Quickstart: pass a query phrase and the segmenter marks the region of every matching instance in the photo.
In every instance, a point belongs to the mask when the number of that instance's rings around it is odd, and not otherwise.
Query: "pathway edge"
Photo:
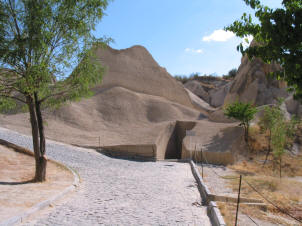
[[[73,174],[74,179],[72,185],[69,186],[62,191],[55,195],[47,199],[36,204],[27,210],[21,213],[1,222],[0,221],[0,226],[6,226],[19,224],[23,222],[24,220],[38,211],[43,209],[48,206],[52,203],[58,200],[67,194],[74,191],[79,185],[80,184],[80,180],[79,176],[72,168],[52,159],[48,160],[58,165],[63,167],[68,170]],[[14,144],[4,140],[0,139],[0,144],[4,145],[10,148],[12,148],[21,153],[33,156],[33,153],[29,150],[20,146]]]
[[[214,201],[208,201],[210,202],[206,203],[207,206],[207,213],[213,226],[226,226],[226,224],[223,218],[219,209]],[[206,201],[204,202],[207,202],[209,194],[210,195],[211,194],[205,183],[203,181],[194,162],[191,160],[190,159],[189,163],[191,167],[192,173],[197,183],[198,189],[202,200]]]

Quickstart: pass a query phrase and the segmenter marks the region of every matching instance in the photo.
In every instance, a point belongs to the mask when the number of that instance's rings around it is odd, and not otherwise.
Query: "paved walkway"
[[[60,204],[51,212],[34,221],[28,223],[25,225],[143,225],[211,225],[206,214],[206,207],[201,207],[195,204],[200,202],[200,197],[193,177],[189,165],[184,163],[156,162],[141,162],[110,158],[91,150],[78,148],[72,146],[61,144],[55,142],[47,141],[47,156],[63,163],[75,169],[80,175],[82,182],[80,187],[74,196],[63,204]],[[31,142],[31,138],[5,129],[0,128],[0,138],[28,148],[32,147]]]

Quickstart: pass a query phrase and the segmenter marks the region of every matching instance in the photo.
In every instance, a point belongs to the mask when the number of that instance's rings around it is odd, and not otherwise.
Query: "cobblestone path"
[[[142,162],[111,158],[91,150],[79,148],[50,141],[47,141],[47,156],[63,163],[71,167],[77,171],[81,178],[81,182],[80,187],[72,197],[65,202],[57,205],[53,210],[36,218],[34,221],[28,222],[25,225],[211,225],[206,214],[206,207],[195,205],[200,202],[200,197],[188,163],[155,162]],[[9,130],[0,128],[0,138],[31,149],[31,138]]]

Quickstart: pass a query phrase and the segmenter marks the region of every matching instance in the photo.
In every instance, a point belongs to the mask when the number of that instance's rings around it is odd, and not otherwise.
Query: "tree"
[[[250,122],[254,117],[254,116],[257,111],[256,107],[253,107],[250,103],[234,102],[233,104],[229,104],[226,108],[224,114],[229,118],[233,118],[240,121],[240,126],[243,126],[244,128],[244,138],[246,143],[248,143],[249,132]]]
[[[267,106],[265,107],[263,116],[260,119],[259,123],[262,129],[269,131],[269,135],[268,139],[269,143],[269,146],[264,164],[267,162],[268,156],[272,148],[275,162],[279,160],[280,172],[280,179],[281,177],[282,161],[282,157],[285,152],[285,148],[293,142],[290,141],[294,138],[299,120],[293,116],[290,121],[286,121],[284,114],[280,108],[284,100],[280,98],[278,102],[275,106]]]
[[[223,78],[227,79],[231,79],[235,78],[235,77],[237,73],[237,69],[235,68],[231,69],[228,73],[228,75],[224,75]]]
[[[107,0],[50,0],[46,1],[38,0],[0,0],[0,105],[2,109],[11,108],[17,101],[26,105],[29,112],[36,166],[35,181],[45,181],[47,160],[45,154],[46,153],[44,127],[42,110],[48,107],[57,106],[63,103],[92,95],[91,88],[97,83],[101,82],[103,69],[97,61],[93,59],[95,49],[104,44],[108,40],[95,38],[91,32],[95,27],[96,23],[101,19],[108,4]],[[66,75],[69,71],[73,72],[67,77]]]
[[[234,32],[238,36],[242,38],[251,34],[259,45],[253,45],[248,48],[244,49],[242,43],[236,48],[244,54],[248,54],[249,58],[256,57],[260,57],[264,62],[268,63],[275,62],[281,65],[280,71],[272,73],[276,78],[285,80],[292,91],[295,91],[295,97],[300,99],[302,96],[302,44],[302,4],[301,0],[283,0],[282,2],[283,8],[272,9],[261,4],[260,0],[245,0],[243,1],[255,11],[255,17],[258,19],[259,23],[254,23],[252,20],[252,16],[244,13],[240,20],[236,20],[233,24],[224,29]]]
[[[281,179],[282,160],[282,157],[285,152],[285,147],[287,142],[286,129],[286,124],[284,118],[283,120],[276,121],[272,129],[272,144],[275,161],[279,160],[280,176]]]
[[[282,161],[282,157],[285,152],[285,148],[290,144],[291,144],[291,140],[293,137],[296,131],[296,127],[299,120],[296,120],[294,116],[290,121],[286,121],[284,116],[282,119],[276,121],[272,129],[272,141],[273,153],[275,162],[279,160],[279,167],[280,177],[281,179]]]
[[[228,73],[228,75],[230,78],[234,78],[235,77],[237,73],[237,69],[235,68],[233,69],[231,69]]]
[[[269,132],[268,141],[268,148],[266,156],[264,163],[265,164],[271,151],[272,143],[272,135],[274,128],[276,125],[278,121],[283,121],[284,119],[284,115],[280,107],[282,103],[281,99],[276,106],[266,106],[264,109],[264,111],[262,116],[260,119],[259,124],[262,130],[267,131]]]

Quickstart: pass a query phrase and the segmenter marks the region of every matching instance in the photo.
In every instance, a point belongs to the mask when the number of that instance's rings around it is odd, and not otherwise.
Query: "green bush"
[[[229,118],[233,118],[240,121],[241,122],[239,125],[244,127],[244,137],[246,142],[248,143],[249,132],[250,122],[254,117],[254,116],[257,111],[256,107],[252,106],[253,105],[249,103],[245,103],[239,102],[238,101],[228,105],[225,109],[224,114]]]

